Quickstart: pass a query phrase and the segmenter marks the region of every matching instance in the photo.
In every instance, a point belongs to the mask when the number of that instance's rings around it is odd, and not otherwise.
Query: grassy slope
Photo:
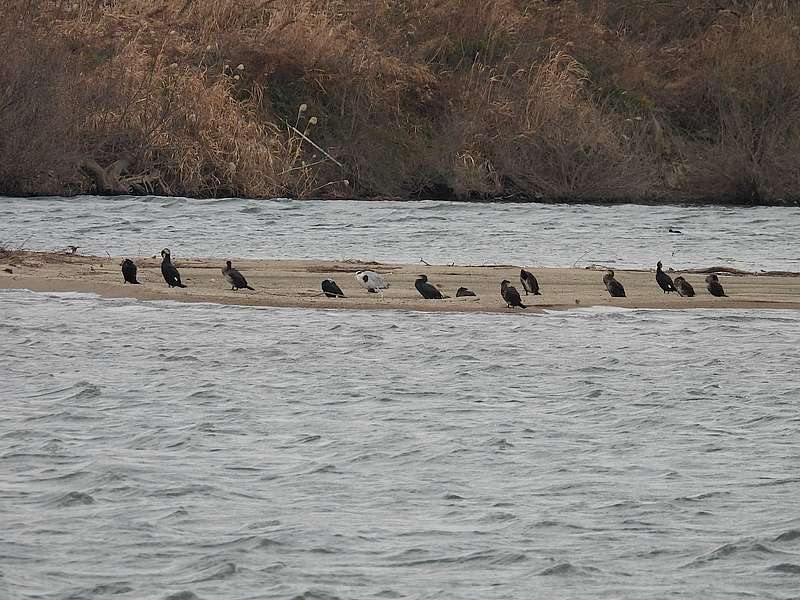
[[[549,200],[709,200],[751,203],[796,202],[800,197],[800,12],[790,0],[561,0],[381,0],[6,0],[6,14],[0,24],[0,194],[40,194],[111,190],[196,196],[535,198]],[[97,173],[118,160],[117,173]]]

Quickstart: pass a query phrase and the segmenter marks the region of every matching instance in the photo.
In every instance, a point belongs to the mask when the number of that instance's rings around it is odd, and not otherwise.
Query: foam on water
[[[0,351],[3,357],[0,422],[0,598],[212,599],[217,598],[656,598],[796,598],[800,566],[797,447],[800,347],[800,313],[791,311],[569,311],[527,316],[307,310],[154,303],[0,290]]]
[[[156,254],[166,245],[178,256],[292,259],[351,259],[417,263],[421,257],[436,264],[517,264],[558,267],[581,266],[596,263],[615,267],[653,267],[658,260],[673,268],[725,265],[748,270],[800,270],[800,208],[763,207],[745,208],[623,205],[615,206],[461,203],[445,202],[382,202],[219,199],[215,200],[151,197],[83,197],[71,198],[0,198],[0,242],[40,250],[60,249],[70,244],[78,245],[81,253],[143,256]],[[682,234],[669,234],[669,228],[677,228]]]

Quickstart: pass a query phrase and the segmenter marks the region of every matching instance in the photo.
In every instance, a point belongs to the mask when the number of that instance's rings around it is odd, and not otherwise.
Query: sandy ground
[[[729,298],[713,298],[705,289],[705,273],[683,274],[698,294],[693,298],[680,297],[676,294],[663,294],[655,282],[654,271],[616,271],[616,276],[626,288],[628,298],[610,298],[602,283],[603,269],[571,269],[531,268],[540,283],[542,296],[526,296],[519,282],[519,266],[449,266],[401,265],[357,262],[307,261],[234,260],[232,264],[243,273],[255,291],[244,290],[232,291],[221,273],[222,260],[172,258],[188,288],[168,288],[160,274],[160,256],[132,258],[137,265],[140,285],[124,284],[120,269],[121,258],[34,252],[0,253],[0,288],[53,292],[89,292],[105,297],[122,297],[146,300],[170,300],[264,306],[365,309],[393,309],[456,312],[529,312],[542,309],[561,309],[596,306],[614,306],[632,308],[769,308],[800,309],[800,275],[719,274]],[[359,286],[352,274],[366,268],[384,274],[391,286],[382,296],[371,294]],[[499,283],[505,277],[520,291],[528,310],[508,309],[499,294]],[[412,285],[418,273],[423,273],[450,298],[424,301]],[[329,277],[337,281],[347,298],[329,299],[321,295],[320,282]],[[460,285],[477,292],[478,298],[455,298],[455,292]],[[669,272],[674,279],[679,273]]]

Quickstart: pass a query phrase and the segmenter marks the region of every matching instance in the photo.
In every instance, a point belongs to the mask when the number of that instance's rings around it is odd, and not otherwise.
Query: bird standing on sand
[[[657,264],[656,275],[655,275],[657,283],[664,292],[665,293],[676,291],[674,283],[669,275],[662,271],[662,263],[659,261]]]
[[[522,303],[521,298],[515,287],[511,286],[509,280],[503,280],[501,283],[501,295],[503,299],[507,304],[509,308],[519,307],[524,309],[528,307]]]
[[[322,290],[326,297],[330,298],[334,298],[339,297],[343,298],[345,297],[341,289],[334,280],[330,279],[326,279],[322,281],[321,286]]]
[[[603,277],[603,281],[607,290],[611,297],[626,297],[625,289],[619,281],[615,279],[613,270],[609,270]]]
[[[710,294],[716,297],[727,297],[717,275],[712,273],[708,275],[705,279],[707,285],[706,287]]]
[[[122,261],[121,265],[121,269],[124,279],[124,283],[136,284],[140,284],[137,279],[137,268],[135,264],[131,260],[126,258]]]
[[[162,257],[161,271],[164,278],[169,287],[177,287],[184,288],[188,286],[181,283],[180,275],[176,267],[171,262],[171,256],[169,248],[164,248],[161,252]]]
[[[245,278],[237,269],[233,268],[230,259],[226,263],[226,267],[222,268],[222,274],[232,286],[231,290],[236,290],[244,288],[255,291],[253,287],[249,286]]]
[[[675,278],[674,282],[676,290],[680,296],[685,297],[694,297],[695,293],[694,288],[681,276]]]
[[[367,270],[369,271],[357,271],[354,276],[361,286],[371,293],[377,293],[378,291],[389,287],[389,284],[377,272]]]
[[[464,287],[459,287],[456,293],[456,297],[467,297],[472,296],[472,297],[476,296],[475,292]]]
[[[539,285],[537,280],[533,274],[525,269],[521,269],[520,274],[520,281],[527,295],[531,293],[535,295],[541,295],[539,291]]]
[[[427,276],[424,274],[420,274],[416,280],[414,286],[424,299],[442,299],[442,294],[438,289],[427,281]]]

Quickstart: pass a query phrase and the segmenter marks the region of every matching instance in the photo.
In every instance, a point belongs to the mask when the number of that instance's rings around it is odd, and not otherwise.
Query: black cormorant
[[[509,280],[503,280],[501,283],[501,295],[503,299],[507,304],[510,309],[517,306],[521,308],[528,308],[521,302],[521,298],[515,287],[510,285]]]
[[[463,287],[459,287],[456,293],[456,297],[475,296],[476,296],[475,292],[472,291],[467,288]]]
[[[416,280],[414,286],[424,299],[442,299],[442,294],[438,289],[427,281],[427,276],[421,273]]]
[[[662,270],[662,263],[659,261],[657,264],[656,275],[655,275],[657,283],[664,292],[665,293],[676,291],[674,284],[670,276]]]
[[[603,281],[608,292],[613,297],[626,297],[625,289],[621,283],[614,278],[614,270],[609,270],[603,277]]]
[[[726,297],[724,290],[720,283],[717,275],[712,273],[706,276],[705,280],[707,285],[707,289],[711,295],[718,297]]]
[[[237,269],[233,268],[230,259],[226,263],[226,267],[222,268],[222,273],[226,279],[232,286],[231,290],[237,290],[243,288],[255,291],[251,286],[249,286],[245,278]]]
[[[179,287],[184,288],[188,286],[181,283],[180,275],[176,267],[171,262],[171,256],[169,248],[164,248],[161,252],[162,258],[161,271],[163,276],[169,287]]]
[[[326,279],[321,282],[321,287],[326,297],[330,298],[334,298],[339,297],[343,298],[345,297],[340,287],[336,284],[334,280],[330,279]]]
[[[126,258],[121,264],[121,268],[124,279],[124,283],[140,284],[137,279],[137,268],[135,264],[131,260]]]
[[[695,297],[695,292],[692,286],[681,276],[675,278],[674,282],[676,290],[680,296],[685,297]]]
[[[539,291],[539,285],[537,280],[533,274],[525,269],[521,269],[520,274],[520,281],[526,293],[526,294],[531,293],[535,295],[541,295]]]

